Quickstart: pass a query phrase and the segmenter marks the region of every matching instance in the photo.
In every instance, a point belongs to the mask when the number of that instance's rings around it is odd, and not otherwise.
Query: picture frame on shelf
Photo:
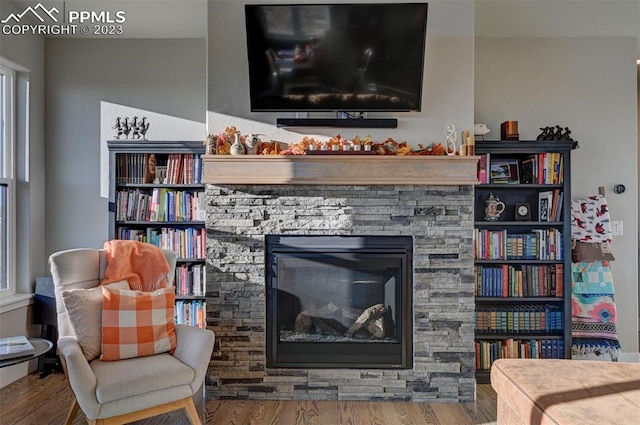
[[[167,166],[156,166],[155,170],[154,183],[157,183],[162,184],[166,183],[167,173]]]
[[[520,184],[519,169],[519,161],[516,159],[492,159],[490,163],[490,179],[491,183]]]
[[[157,159],[155,154],[151,153],[152,154],[145,154],[145,162],[144,179],[144,183],[154,183],[156,177]]]
[[[538,193],[538,221],[543,222],[547,222],[551,221],[551,211],[553,194],[552,191],[546,191]]]

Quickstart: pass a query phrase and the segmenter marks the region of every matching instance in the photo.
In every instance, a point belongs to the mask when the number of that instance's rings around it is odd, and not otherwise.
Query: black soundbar
[[[354,119],[346,118],[277,118],[277,127],[330,127],[353,128],[397,128],[397,119],[393,118],[352,118]]]

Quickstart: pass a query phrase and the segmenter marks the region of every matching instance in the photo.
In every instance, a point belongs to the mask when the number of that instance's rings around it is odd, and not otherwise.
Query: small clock
[[[531,214],[530,205],[527,203],[518,203],[515,207],[515,220],[518,221],[531,221]]]

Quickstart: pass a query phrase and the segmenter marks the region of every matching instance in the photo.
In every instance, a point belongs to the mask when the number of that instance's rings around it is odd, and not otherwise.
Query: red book
[[[561,263],[556,265],[556,286],[555,284],[556,290],[556,294],[554,294],[558,297],[563,297],[563,284],[564,278],[563,267],[563,263],[562,265]]]
[[[544,182],[544,162],[545,155],[544,153],[540,153],[539,155],[538,153],[538,184],[543,184]]]
[[[502,264],[502,296],[504,297],[508,297],[509,295],[509,274],[508,265],[504,264],[503,266]]]

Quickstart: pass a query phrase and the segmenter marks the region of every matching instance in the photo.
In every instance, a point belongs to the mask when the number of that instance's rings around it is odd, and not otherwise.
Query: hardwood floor
[[[465,403],[431,403],[336,401],[270,401],[248,400],[211,400],[206,402],[203,423],[219,425],[403,425],[423,425],[428,424],[451,425],[496,424],[496,396],[490,385],[478,385],[476,402]],[[54,373],[41,380],[36,372],[0,390],[0,425],[21,425],[62,424],[72,400],[72,395],[63,373]],[[134,423],[140,425],[189,424],[184,412],[176,412]],[[74,425],[87,424],[84,415],[80,412],[74,421]]]

